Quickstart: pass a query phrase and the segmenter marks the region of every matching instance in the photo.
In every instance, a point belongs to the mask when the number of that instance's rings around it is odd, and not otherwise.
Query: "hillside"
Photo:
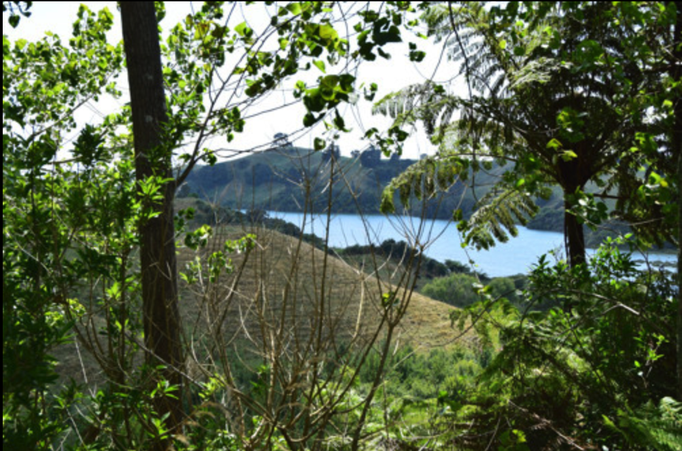
[[[401,343],[425,351],[443,345],[452,334],[449,317],[452,307],[414,292],[408,299],[405,292],[399,287],[400,273],[390,278],[380,272],[370,271],[363,272],[341,260],[292,237],[264,228],[246,230],[235,226],[218,229],[203,254],[209,254],[218,250],[226,240],[238,239],[248,232],[256,234],[256,247],[248,254],[233,255],[233,273],[222,277],[213,288],[202,292],[185,287],[183,297],[187,299],[183,314],[188,330],[209,330],[200,325],[213,323],[216,317],[224,318],[224,332],[234,340],[244,339],[261,342],[264,324],[282,334],[280,338],[290,340],[307,340],[311,331],[322,321],[323,334],[333,334],[337,340],[359,337],[366,338],[375,331],[386,310],[382,304],[382,293],[397,291],[400,304],[408,303],[406,313],[397,331]],[[194,253],[186,248],[179,254],[179,264],[181,268],[194,258]]]
[[[231,253],[233,274],[223,275],[210,284],[206,272],[201,283],[191,286],[181,282],[180,305],[187,346],[195,355],[214,360],[216,349],[222,348],[236,357],[235,361],[255,363],[266,352],[312,352],[311,331],[320,327],[321,337],[328,340],[329,351],[344,349],[352,343],[360,347],[380,328],[379,338],[385,333],[386,326],[378,326],[385,311],[382,305],[382,293],[397,291],[401,304],[408,301],[404,291],[396,288],[396,277],[390,279],[381,271],[374,274],[360,271],[342,260],[294,238],[269,229],[232,226],[218,229],[204,250],[199,252],[205,262],[211,254],[222,249],[225,241],[238,239],[248,233],[256,234],[256,246],[246,259],[245,254]],[[453,332],[449,316],[453,307],[414,292],[409,298],[409,304],[404,317],[395,332],[393,341],[396,347],[409,346],[421,354],[446,345],[460,345],[462,341],[452,343]],[[99,384],[105,380],[98,365],[82,343],[75,342],[58,347],[54,355],[59,362],[57,370],[64,382],[72,378],[78,383]],[[198,253],[182,247],[178,256],[178,271],[185,272]],[[103,318],[96,312],[86,318],[91,325],[105,324]],[[190,372],[195,377],[201,376],[201,370],[189,358]],[[142,362],[139,354],[135,359]]]
[[[236,160],[218,163],[213,166],[201,166],[196,168],[188,178],[186,187],[180,189],[179,196],[193,196],[236,209],[259,209],[298,212],[311,207],[316,211],[324,211],[329,201],[328,187],[332,166],[328,152],[315,152],[309,149],[294,147],[284,147],[252,155]],[[383,188],[396,176],[416,161],[415,160],[366,158],[361,155],[357,158],[339,157],[334,167],[334,183],[331,198],[332,210],[337,213],[357,213],[359,209],[365,214],[378,214]],[[462,208],[467,216],[471,212],[477,197],[483,196],[496,180],[501,170],[498,166],[489,173],[478,173],[476,181],[476,191],[466,187],[459,181],[446,195],[427,203],[427,216],[448,219],[456,208]],[[410,211],[417,216],[421,210],[421,203],[414,202]]]
[[[378,214],[383,188],[395,177],[417,161],[397,158],[382,159],[378,154],[369,159],[362,154],[355,158],[338,156],[334,171],[334,182],[331,198],[327,189],[332,168],[328,151],[317,152],[299,147],[280,147],[239,159],[195,168],[178,194],[179,198],[191,196],[234,209],[300,212],[305,209],[320,212],[326,211],[329,203],[334,213],[351,213]],[[466,182],[459,181],[444,194],[425,203],[412,199],[409,214],[420,216],[424,207],[427,218],[450,219],[454,210],[461,208],[465,219],[469,217],[478,200],[498,181],[505,168],[494,164],[491,170],[480,170],[474,178],[469,175]],[[563,232],[564,212],[563,196],[559,188],[554,186],[548,199],[536,199],[540,209],[527,225],[531,229]],[[625,223],[607,222],[596,233],[586,227],[585,231],[588,247],[595,247],[607,236],[626,233],[630,230]],[[589,184],[585,189],[592,194],[598,191],[597,185]],[[607,201],[608,208],[613,209],[614,201]]]

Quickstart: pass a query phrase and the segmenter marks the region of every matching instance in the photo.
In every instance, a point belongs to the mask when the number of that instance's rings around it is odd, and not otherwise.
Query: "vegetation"
[[[163,3],[120,4],[124,43],[106,42],[115,14],[80,7],[70,40],[50,33],[33,41],[3,37],[3,444],[9,449],[245,449],[680,450],[682,423],[682,257],[677,272],[634,264],[631,253],[666,240],[679,248],[682,227],[682,10],[678,2],[515,2],[488,6],[475,2],[363,4],[304,2],[266,5],[272,15],[261,30],[235,21],[238,3],[207,2],[160,38],[165,11]],[[400,202],[423,220],[436,214],[440,195],[470,244],[487,248],[515,233],[516,223],[557,221],[540,206],[562,212],[568,259],[551,264],[542,256],[529,274],[491,279],[456,261],[439,262],[422,256],[420,237],[331,250],[326,236],[305,235],[298,227],[266,216],[271,202],[330,219],[333,211],[393,211]],[[381,99],[375,109],[397,119],[387,131],[367,130],[374,146],[350,159],[341,156],[334,142],[347,129],[339,106],[373,98],[377,88],[355,80],[354,63],[389,57],[387,49],[417,27],[441,43],[446,56],[460,62],[469,95],[454,96],[447,85],[429,81]],[[231,140],[247,126],[247,111],[263,95],[308,69],[320,71],[313,86],[297,80],[292,91],[305,107],[304,128],[324,122],[328,134],[315,137],[312,151],[292,146],[288,129],[275,135],[274,150],[219,164],[216,151],[206,148],[209,138]],[[96,123],[78,124],[74,112],[93,98],[121,95],[115,78],[126,71],[131,102]],[[399,158],[406,126],[421,122],[440,150],[414,163]],[[632,229],[617,239],[605,238],[593,258],[586,258],[582,224],[593,227],[612,220]],[[32,2],[3,2],[4,16],[12,27],[30,26]],[[478,198],[460,198],[466,186],[488,183]],[[425,54],[413,43],[405,50],[418,64]]]
[[[257,209],[302,212],[304,204],[302,191],[295,188],[312,173],[324,172],[329,169],[324,154],[305,148],[289,146],[270,149],[262,154],[250,155],[235,161],[220,162],[212,166],[204,165],[197,166],[178,193],[178,197],[194,197],[236,209]],[[333,213],[353,213],[359,204],[360,209],[367,214],[380,214],[381,191],[397,176],[416,161],[405,159],[383,159],[370,170],[354,159],[340,156],[337,160],[345,177],[337,182],[336,198],[332,206]],[[473,185],[467,180],[458,180],[448,191],[448,195],[425,203],[431,217],[447,220],[451,218],[453,209],[461,209],[463,218],[468,219],[473,214],[477,198],[483,197],[498,180],[505,168],[494,164],[491,170],[477,175]],[[563,232],[563,197],[559,189],[554,188],[548,199],[536,199],[539,209],[536,215],[528,221],[527,228]],[[609,220],[594,229],[586,228],[585,237],[587,247],[596,248],[604,238],[616,236],[630,232],[629,226],[621,221]],[[422,204],[414,198],[408,212],[417,216],[422,208]],[[320,175],[310,191],[322,190],[324,176]],[[587,185],[587,194],[593,194],[598,191],[596,186]],[[610,212],[615,206],[615,202],[606,202]],[[317,207],[322,207],[325,199],[318,199]],[[672,244],[668,241],[664,248],[673,249]]]
[[[674,236],[674,209],[639,204],[637,193],[659,178],[674,179],[676,153],[672,150],[672,105],[678,88],[674,74],[665,71],[673,63],[667,50],[676,46],[673,34],[677,22],[675,6],[641,5],[631,8],[589,2],[553,5],[510,3],[508,7],[486,8],[482,2],[468,2],[456,7],[443,3],[429,8],[424,17],[432,34],[445,41],[450,58],[461,62],[461,71],[468,85],[468,97],[448,95],[444,87],[429,81],[388,96],[377,104],[377,111],[395,116],[395,128],[421,121],[442,150],[436,157],[422,162],[388,188],[383,200],[385,210],[393,210],[393,192],[401,190],[401,199],[417,177],[427,174],[433,181],[426,185],[429,193],[447,186],[454,174],[467,175],[467,168],[490,165],[490,158],[513,163],[493,190],[482,198],[472,219],[459,224],[471,243],[487,248],[496,240],[507,240],[505,229],[515,236],[515,219],[523,224],[538,211],[533,198],[549,196],[548,184],[558,185],[563,192],[566,252],[572,265],[585,262],[585,242],[582,223],[598,224],[606,219],[607,205],[584,192],[589,181],[602,189],[597,197],[616,199],[618,217],[659,224],[653,229],[640,226],[640,235],[655,243]],[[670,201],[673,192],[667,182],[650,195]],[[642,112],[649,106],[662,109],[659,115],[649,116]],[[666,33],[661,33],[655,24],[666,23]],[[646,178],[637,173],[642,166],[647,168]],[[668,144],[657,146],[658,139],[665,139]]]

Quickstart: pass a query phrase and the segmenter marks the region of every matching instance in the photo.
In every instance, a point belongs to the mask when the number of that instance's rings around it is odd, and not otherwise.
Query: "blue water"
[[[411,244],[424,245],[424,254],[441,262],[449,259],[466,263],[471,261],[475,269],[492,277],[508,276],[527,272],[542,254],[555,251],[557,256],[563,258],[563,233],[533,230],[518,226],[519,233],[517,237],[511,237],[507,243],[499,243],[489,250],[477,251],[472,248],[463,249],[461,237],[453,222],[444,220],[422,221],[418,218],[375,215],[362,216],[349,214],[334,214],[329,225],[329,245],[333,247],[345,247],[356,244],[380,243],[387,239],[403,240]],[[270,212],[270,217],[277,217],[302,227],[304,231],[322,237],[326,235],[326,216],[309,217],[303,225],[303,213]],[[669,254],[649,254],[648,259],[653,260],[674,263],[677,256]],[[588,254],[594,252],[588,249]],[[637,258],[644,258],[640,254]]]

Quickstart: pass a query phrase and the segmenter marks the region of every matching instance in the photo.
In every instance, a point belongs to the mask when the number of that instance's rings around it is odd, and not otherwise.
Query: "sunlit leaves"
[[[61,121],[67,129],[76,125],[70,111],[78,104],[91,96],[96,98],[103,88],[109,85],[112,75],[118,71],[122,64],[122,47],[109,45],[104,38],[105,34],[113,25],[111,13],[105,9],[96,14],[83,6],[79,10],[79,18],[77,22],[79,33],[70,40],[68,47],[64,46],[58,36],[48,32],[44,38],[35,42],[18,39],[13,47],[7,39],[3,38],[3,77],[5,89],[3,97],[3,111],[7,110],[11,119],[16,121],[21,127],[43,125],[52,121]],[[109,87],[107,91],[116,95],[116,89]]]
[[[514,188],[508,188],[500,193],[493,190],[480,200],[476,210],[468,220],[459,221],[457,228],[464,233],[466,243],[472,245],[478,249],[488,249],[494,245],[495,241],[504,242],[508,241],[509,235],[514,236],[518,235],[517,223],[524,224],[537,212],[538,208],[531,196],[523,190]]]
[[[195,230],[186,234],[184,244],[192,250],[196,250],[200,247],[206,247],[207,243],[213,232],[212,228],[207,225],[203,225]]]
[[[397,193],[399,201],[403,206],[408,207],[413,199],[422,200],[431,198],[440,193],[447,191],[466,171],[469,163],[459,158],[455,156],[439,161],[429,158],[422,159],[409,167],[401,174],[392,180],[382,193],[380,209],[384,213],[392,213],[396,212],[395,199]]]
[[[237,240],[225,240],[222,250],[212,252],[208,257],[204,263],[200,257],[196,257],[186,265],[186,271],[180,273],[181,278],[190,285],[200,282],[205,278],[211,283],[216,283],[221,276],[231,274],[234,270],[231,255],[236,254],[249,253],[255,246],[256,240],[256,236],[252,234],[249,234]],[[212,235],[212,230],[210,226],[205,225],[200,227],[196,230],[187,234],[185,238],[185,245],[194,250],[205,247]]]

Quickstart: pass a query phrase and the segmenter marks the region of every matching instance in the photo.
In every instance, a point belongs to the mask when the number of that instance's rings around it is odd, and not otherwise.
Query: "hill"
[[[402,288],[405,284],[402,273],[395,271],[392,277],[367,264],[364,272],[343,260],[295,238],[264,228],[245,228],[232,226],[219,228],[207,247],[202,253],[206,256],[219,250],[225,241],[238,239],[248,233],[254,233],[256,237],[255,246],[251,252],[233,255],[232,266],[235,272],[221,277],[212,288],[202,291],[185,287],[183,297],[192,300],[184,303],[185,324],[192,330],[201,330],[200,321],[208,325],[216,321],[216,317],[224,318],[223,326],[226,334],[235,340],[246,339],[255,343],[262,340],[264,323],[271,330],[276,330],[289,340],[308,340],[311,332],[320,327],[324,335],[333,334],[336,340],[367,339],[374,333],[387,312],[384,294],[394,292],[399,302],[391,306],[393,319],[399,307],[406,307],[405,315],[396,333],[402,343],[424,351],[446,344],[452,333],[449,316],[453,307],[414,292],[410,295]],[[180,268],[192,261],[195,253],[185,248],[179,255]]]
[[[180,304],[187,348],[194,358],[188,358],[190,376],[200,378],[204,370],[194,362],[211,362],[216,365],[230,359],[243,373],[242,381],[253,376],[253,368],[267,353],[282,353],[292,359],[318,352],[315,348],[323,345],[328,355],[342,353],[354,347],[359,348],[376,336],[379,344],[387,329],[385,319],[395,319],[398,308],[406,307],[405,314],[393,335],[394,347],[408,346],[420,353],[444,346],[461,345],[461,341],[452,344],[453,331],[449,317],[453,307],[414,292],[410,295],[398,286],[401,274],[395,271],[392,278],[381,271],[362,271],[341,259],[325,253],[312,245],[270,229],[230,226],[218,228],[206,247],[197,253],[185,247],[180,249],[178,264],[179,272],[185,272],[199,254],[206,263],[215,252],[224,251],[224,241],[239,239],[247,233],[256,234],[255,247],[248,253],[224,254],[233,260],[222,267],[232,269],[231,273],[224,272],[212,281],[205,263],[197,285],[181,283]],[[58,347],[55,356],[59,363],[57,370],[63,380],[71,379],[91,386],[103,383],[105,379],[95,359],[81,343],[75,342]],[[93,312],[87,316],[87,323],[97,331],[105,324],[100,312]],[[395,292],[398,302],[386,306],[384,294]],[[134,360],[141,362],[143,357],[138,353]]]
[[[357,213],[359,209],[365,214],[378,214],[382,191],[391,180],[416,161],[396,158],[381,159],[379,150],[368,151],[377,153],[373,158],[364,157],[364,153],[356,158],[338,156],[333,166],[328,151],[318,152],[296,146],[274,149],[235,160],[218,163],[213,166],[201,166],[196,168],[188,178],[186,187],[181,188],[179,196],[193,196],[236,209],[257,209],[298,212],[312,208],[317,212],[325,211],[330,203],[334,213]],[[488,173],[477,174],[476,190],[468,188],[460,181],[445,195],[426,204],[427,216],[448,219],[456,208],[462,208],[467,216],[475,204],[477,197],[485,194],[502,170],[498,166]],[[419,215],[423,205],[419,202],[414,202],[410,210],[412,215]],[[331,195],[327,189],[332,171],[334,183]]]
[[[316,152],[310,149],[289,146],[276,148],[239,159],[195,168],[179,192],[178,197],[195,197],[234,209],[300,212],[304,210],[322,212],[330,206],[334,213],[349,213],[378,214],[383,190],[389,182],[417,160],[395,158],[382,159],[378,150],[366,151],[353,158],[338,156],[333,168],[329,151]],[[466,182],[458,181],[443,195],[424,203],[413,200],[408,213],[414,216],[425,214],[429,218],[450,219],[454,210],[461,208],[465,219],[470,216],[476,204],[500,178],[507,168],[494,164],[491,169],[477,172],[474,180],[470,173]],[[563,194],[556,186],[547,199],[536,198],[540,210],[527,226],[532,229],[563,232],[564,212]],[[586,228],[586,238],[590,247],[595,247],[607,236],[626,233],[630,230],[625,223],[607,222],[596,233]],[[591,184],[586,187],[588,193],[598,192],[598,186]],[[332,194],[328,190],[331,171],[334,171]],[[607,206],[612,210],[614,201],[607,201]]]

